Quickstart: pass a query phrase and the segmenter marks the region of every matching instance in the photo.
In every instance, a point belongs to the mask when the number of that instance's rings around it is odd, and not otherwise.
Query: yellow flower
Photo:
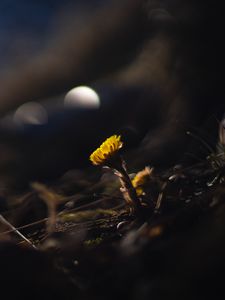
[[[96,165],[102,165],[118,152],[119,150],[123,145],[122,141],[121,140],[121,136],[114,135],[105,140],[99,148],[98,148],[90,155],[90,159],[93,164]]]
[[[143,186],[147,181],[147,180],[150,176],[152,174],[153,168],[145,167],[145,169],[144,169],[136,174],[136,175],[132,180],[132,184],[133,186],[136,190],[137,195],[139,196],[143,194]]]

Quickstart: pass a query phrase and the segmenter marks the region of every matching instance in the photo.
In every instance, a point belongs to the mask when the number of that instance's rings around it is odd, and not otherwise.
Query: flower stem
[[[134,213],[140,211],[141,207],[141,203],[140,200],[137,195],[136,191],[132,184],[131,180],[125,168],[124,163],[123,166],[122,166],[114,172],[119,178],[121,185],[121,189],[120,189],[126,202]]]

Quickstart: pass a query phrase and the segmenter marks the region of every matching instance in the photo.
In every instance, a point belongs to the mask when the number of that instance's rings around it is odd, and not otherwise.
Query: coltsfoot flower
[[[114,174],[119,178],[121,185],[120,191],[122,192],[125,201],[132,212],[139,212],[141,208],[141,203],[138,197],[135,189],[128,174],[126,169],[125,162],[121,156],[119,155],[119,151],[123,144],[121,140],[121,135],[113,135],[100,145],[100,147],[95,150],[90,156],[90,161],[95,165],[100,165],[105,166],[113,170]]]
[[[95,165],[107,165],[107,163],[119,150],[123,146],[123,142],[121,140],[121,136],[119,135],[113,135],[105,140],[100,146],[100,147],[95,150],[90,156],[90,158],[91,162]]]
[[[153,168],[148,167],[144,167],[146,168],[144,169],[136,174],[136,175],[132,180],[132,184],[133,186],[136,190],[137,195],[140,196],[144,193],[143,189],[143,185],[147,182],[147,180],[151,175],[153,171]]]

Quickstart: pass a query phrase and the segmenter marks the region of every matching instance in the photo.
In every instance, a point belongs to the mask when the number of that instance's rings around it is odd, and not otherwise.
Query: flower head
[[[113,135],[107,139],[101,144],[99,148],[98,148],[90,155],[90,159],[93,164],[96,165],[101,165],[105,163],[116,154],[123,145],[123,143],[121,140],[121,136],[119,135]]]
[[[147,181],[148,179],[151,175],[153,171],[153,168],[145,167],[145,169],[144,169],[136,174],[136,175],[132,180],[132,184],[133,186],[136,190],[137,195],[139,196],[143,194],[143,186]]]

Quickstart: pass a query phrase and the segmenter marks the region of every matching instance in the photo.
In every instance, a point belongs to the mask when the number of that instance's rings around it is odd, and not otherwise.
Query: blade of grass
[[[10,223],[0,214],[0,222],[1,222],[7,226],[14,232],[19,236],[31,246],[35,249],[37,249],[37,247],[28,239],[19,231]]]

